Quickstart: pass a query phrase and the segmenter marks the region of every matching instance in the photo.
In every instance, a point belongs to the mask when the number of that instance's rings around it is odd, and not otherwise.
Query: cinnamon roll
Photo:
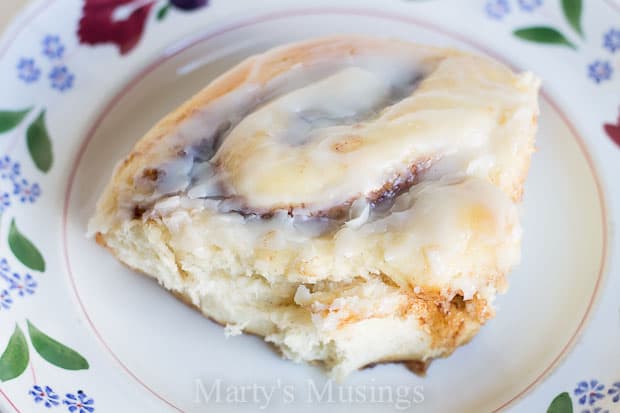
[[[123,263],[158,280],[160,284],[219,323],[262,336],[289,360],[322,364],[337,379],[361,367],[379,362],[404,361],[420,365],[449,354],[472,338],[493,313],[495,294],[506,291],[506,275],[519,260],[521,233],[518,206],[534,146],[537,125],[539,80],[531,73],[518,74],[488,58],[455,50],[423,46],[403,41],[339,35],[283,46],[251,57],[225,73],[152,128],[117,167],[98,204],[89,231]]]

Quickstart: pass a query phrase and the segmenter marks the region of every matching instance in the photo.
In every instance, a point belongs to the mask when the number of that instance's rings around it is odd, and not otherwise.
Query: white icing
[[[379,191],[386,183],[407,175],[411,165],[432,161],[433,167],[425,176],[430,180],[444,175],[490,177],[517,151],[516,143],[503,138],[509,125],[522,125],[525,118],[533,116],[531,110],[513,109],[527,103],[521,95],[501,84],[491,82],[463,63],[462,78],[453,76],[454,63],[441,62],[436,68],[412,58],[367,56],[347,58],[340,62],[322,63],[309,67],[299,66],[261,87],[249,84],[223,96],[180,125],[178,135],[185,141],[200,143],[187,147],[184,155],[161,165],[162,173],[152,200],[171,193],[186,192],[190,198],[236,198],[235,205],[225,204],[221,210],[245,210],[262,214],[273,209],[294,209],[296,214],[315,214]],[[411,93],[412,84],[432,69],[432,73]],[[507,118],[506,128],[497,128],[498,116]],[[446,87],[428,86],[443,81],[450,76]]]
[[[379,132],[373,125],[372,120],[396,91],[408,90],[408,86],[419,74],[419,68],[411,62],[407,65],[396,62],[391,65],[375,63],[364,68],[354,67],[345,68],[322,80],[297,89],[272,101],[250,115],[234,128],[214,158],[214,162],[221,164],[222,172],[233,193],[247,199],[256,209],[268,209],[291,204],[295,207],[304,205],[311,210],[327,209],[382,186],[387,174],[400,172],[408,167],[408,159],[403,159],[402,150],[393,146],[386,152],[372,148],[384,139],[380,136],[364,140],[364,136]],[[363,172],[355,168],[354,158],[368,158]],[[359,127],[359,135],[350,129],[351,123]],[[372,153],[379,154],[381,159],[373,159]]]
[[[189,157],[185,156],[163,164],[159,166],[160,175],[157,182],[158,189],[161,193],[166,194],[174,193],[185,190],[187,188],[190,171],[192,170],[193,164],[193,159]]]
[[[299,66],[259,88],[255,85],[245,85],[225,95],[180,125],[177,134],[182,141],[191,142],[203,140],[203,144],[187,146],[186,154],[161,166],[166,172],[174,169],[177,173],[166,173],[158,183],[153,199],[177,191],[189,191],[192,198],[201,198],[223,195],[221,183],[230,178],[229,173],[219,171],[224,176],[211,183],[212,164],[222,157],[222,150],[233,145],[233,153],[244,150],[233,143],[239,140],[243,142],[252,131],[271,129],[275,135],[280,120],[279,136],[275,140],[288,148],[301,145],[308,140],[318,143],[325,140],[325,133],[344,133],[343,124],[349,124],[366,117],[376,116],[374,109],[401,97],[403,91],[411,90],[412,85],[428,68],[421,63],[398,58],[387,60],[378,56],[348,57],[339,62],[320,62],[309,67]],[[227,124],[233,125],[232,131],[226,131],[223,148],[212,148],[213,136]],[[254,198],[251,203],[258,208],[267,207],[272,203],[281,204],[287,200],[272,200],[265,205],[259,205]],[[239,194],[240,190],[229,183],[228,192],[250,198],[247,193]],[[195,164],[190,174],[187,170],[190,162]],[[260,108],[247,116],[256,107]]]
[[[358,228],[365,224],[370,218],[371,206],[370,204],[361,200],[357,200],[356,203],[361,205],[362,209],[361,212],[351,219],[350,219],[344,224],[348,227],[354,228]],[[356,208],[352,208],[353,211]]]

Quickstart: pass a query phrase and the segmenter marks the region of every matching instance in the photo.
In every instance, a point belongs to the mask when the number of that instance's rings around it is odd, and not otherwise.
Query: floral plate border
[[[50,92],[66,94],[79,85],[79,70],[70,68],[71,53],[80,53],[87,45],[113,44],[120,52],[115,59],[125,58],[140,48],[143,32],[153,26],[153,21],[160,22],[171,19],[170,12],[203,11],[208,14],[215,5],[208,5],[206,1],[176,1],[110,0],[106,8],[96,8],[96,0],[87,0],[82,4],[76,1],[82,11],[77,17],[77,43],[65,44],[66,37],[51,30],[40,38],[39,55],[21,56],[14,64],[16,78],[26,86],[43,87],[45,77]],[[5,146],[0,145],[5,154],[0,160],[0,208],[5,214],[17,205],[24,205],[20,211],[26,211],[27,205],[35,204],[42,195],[42,185],[32,181],[43,179],[54,166],[54,149],[45,115],[56,108],[40,104],[36,107],[25,105],[0,110],[0,134],[9,136]],[[28,364],[30,352],[28,342],[19,324],[24,325],[34,351],[52,365],[67,370],[86,370],[90,367],[84,356],[40,330],[26,317],[20,314],[14,317],[15,328],[0,359],[0,379],[4,382],[17,378],[30,366],[34,384],[27,391],[33,403],[49,408],[64,405],[68,411],[91,412],[95,410],[94,399],[81,390],[67,391],[62,399],[50,386],[38,385],[32,363]],[[40,278],[45,274],[47,251],[40,251],[32,240],[36,238],[36,232],[21,230],[21,217],[13,217],[6,232],[7,218],[1,221],[11,255],[0,260],[0,271],[7,288],[0,290],[0,311],[6,312],[22,300],[32,296],[41,286]],[[615,407],[618,402],[620,384],[612,380],[607,387],[596,379],[578,380],[572,393],[573,398],[566,392],[560,393],[549,406],[550,412],[567,412],[573,410],[573,403],[581,408],[581,412],[604,412]],[[520,0],[515,2],[494,0],[477,2],[482,15],[508,26],[512,3],[529,15],[561,5],[566,21],[555,24],[572,28],[580,37],[584,36],[580,20],[584,5],[579,1]],[[620,69],[616,44],[616,33],[619,29],[612,25],[604,32],[602,47],[597,56],[606,51],[612,55],[603,59],[598,57],[585,64],[585,77],[600,87],[617,88]],[[577,41],[571,40],[558,29],[533,31],[519,26],[512,31],[514,37],[549,48],[557,46],[575,48]],[[605,136],[616,145],[620,145],[620,113],[616,123],[613,118],[602,121],[599,134]],[[9,155],[20,143],[23,138],[28,155],[17,160]],[[30,20],[53,4],[53,0],[42,3],[23,19]],[[93,23],[108,19],[111,26],[102,26],[104,32],[89,30],[89,20]],[[4,54],[12,46],[9,38],[0,50],[0,62],[4,64]],[[119,37],[113,34],[121,23],[125,24],[126,37]],[[410,7],[430,7],[425,4],[411,5],[394,2],[395,8]],[[552,20],[558,17],[550,13],[535,17]],[[120,7],[122,19],[109,19]],[[588,37],[580,41],[591,55]],[[6,394],[0,386],[0,394],[18,411]],[[228,13],[244,11],[242,6],[229,8]],[[13,31],[14,37],[19,37],[19,31]],[[496,12],[504,7],[501,16]],[[24,168],[25,158],[30,164]]]

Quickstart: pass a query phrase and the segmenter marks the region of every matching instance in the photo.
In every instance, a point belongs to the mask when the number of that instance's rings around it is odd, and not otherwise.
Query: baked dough
[[[225,73],[152,128],[117,167],[98,204],[89,231],[123,263],[158,280],[164,286],[214,320],[231,328],[263,336],[291,360],[323,364],[335,378],[342,378],[354,370],[376,362],[406,361],[423,363],[448,355],[473,337],[484,322],[494,315],[492,303],[497,293],[506,290],[506,275],[519,260],[521,234],[518,206],[534,146],[537,121],[539,80],[530,73],[515,74],[508,68],[488,58],[454,50],[423,46],[403,41],[339,35],[280,47],[249,58]]]

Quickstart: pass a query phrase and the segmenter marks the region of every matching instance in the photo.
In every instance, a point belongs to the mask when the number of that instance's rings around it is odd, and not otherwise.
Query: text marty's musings
[[[424,402],[424,389],[422,385],[381,385],[372,383],[367,385],[346,385],[338,384],[330,380],[323,383],[317,383],[311,379],[307,379],[304,384],[287,384],[278,379],[272,383],[262,384],[255,383],[251,384],[228,383],[221,379],[208,380],[194,379],[194,402],[198,404],[214,404],[245,405],[262,409],[277,405],[308,404],[327,404],[390,405],[399,410],[406,410]]]

